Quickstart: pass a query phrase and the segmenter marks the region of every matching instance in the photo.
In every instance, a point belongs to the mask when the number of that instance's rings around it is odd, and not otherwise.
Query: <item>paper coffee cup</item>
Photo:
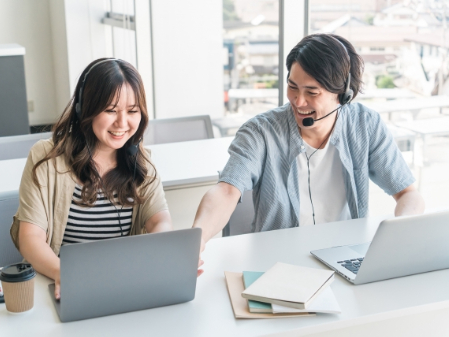
[[[32,309],[34,305],[34,278],[36,274],[32,266],[26,263],[19,263],[7,266],[2,269],[0,275],[0,279],[2,283],[6,308],[9,312],[18,313],[24,312]]]

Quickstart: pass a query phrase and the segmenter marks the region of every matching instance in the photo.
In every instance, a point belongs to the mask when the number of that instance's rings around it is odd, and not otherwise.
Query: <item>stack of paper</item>
[[[289,317],[292,315],[301,315],[313,313],[340,313],[341,310],[329,285],[334,280],[334,272],[326,270],[316,269],[292,265],[282,263],[278,263],[266,272],[254,272],[246,271],[242,274],[225,272],[228,288],[232,302],[233,298],[229,284],[231,279],[243,278],[242,286],[246,289],[241,292],[242,300],[247,299],[247,308],[249,315],[241,316],[249,319],[253,315],[259,316],[263,315],[271,317]],[[234,304],[232,303],[235,315],[238,318]]]

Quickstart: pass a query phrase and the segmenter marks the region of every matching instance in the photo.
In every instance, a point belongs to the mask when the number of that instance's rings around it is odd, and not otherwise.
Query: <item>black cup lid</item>
[[[10,283],[27,281],[35,277],[36,273],[31,264],[25,263],[18,263],[3,267],[0,273],[0,280],[6,282],[10,282]]]

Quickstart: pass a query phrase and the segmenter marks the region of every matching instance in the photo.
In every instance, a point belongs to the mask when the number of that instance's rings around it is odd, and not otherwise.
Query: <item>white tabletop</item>
[[[227,137],[225,138],[219,138],[178,143],[152,145],[146,147],[151,149],[152,158],[163,182],[164,188],[176,188],[193,184],[214,184],[218,179],[218,172],[223,169],[229,157],[227,150],[234,137]],[[0,161],[0,194],[8,192],[13,192],[18,191],[23,170],[26,163],[26,158],[7,160]]]
[[[234,318],[225,283],[224,271],[240,272],[244,270],[265,271],[279,261],[282,262],[323,269],[326,267],[310,255],[310,250],[369,241],[373,236],[378,225],[379,218],[355,220],[216,239],[209,241],[203,254],[205,273],[198,279],[196,297],[193,301],[177,305],[69,323],[60,323],[50,298],[47,286],[50,280],[42,276],[36,277],[35,298],[35,306],[33,310],[23,315],[14,315],[7,313],[4,305],[0,305],[1,334],[7,336],[98,336],[128,336],[139,335],[145,332],[154,336],[249,336],[270,334],[296,330],[296,335],[326,331],[449,307],[449,270],[438,271],[362,285],[354,286],[338,275],[331,286],[342,310],[342,314],[318,314],[318,316],[275,319],[258,319],[238,320]]]
[[[0,57],[3,56],[10,56],[25,55],[25,48],[22,46],[18,44],[0,44]]]
[[[441,117],[439,118],[433,118],[416,120],[404,122],[395,123],[398,127],[404,128],[423,135],[440,135],[449,134],[449,117]]]
[[[160,173],[164,188],[192,184],[215,183],[218,179],[218,171],[222,171],[229,157],[227,150],[234,137],[226,137],[203,140],[164,144],[146,146],[151,150],[152,158],[159,173]]]
[[[380,113],[385,113],[403,111],[410,111],[419,110],[427,108],[434,108],[449,107],[449,96],[443,95],[435,96],[421,98],[407,99],[400,99],[383,102],[364,102],[363,104],[371,109]]]

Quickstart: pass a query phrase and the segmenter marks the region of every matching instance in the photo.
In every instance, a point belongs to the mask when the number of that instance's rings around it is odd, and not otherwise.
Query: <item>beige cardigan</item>
[[[30,151],[22,177],[19,192],[19,208],[13,219],[10,234],[15,245],[19,250],[19,240],[18,236],[20,221],[32,223],[42,228],[47,234],[47,243],[58,256],[62,242],[68,218],[69,210],[76,181],[75,177],[67,166],[63,156],[49,160],[40,165],[36,171],[37,178],[41,186],[37,187],[32,178],[32,169],[36,163],[46,155],[53,148],[53,143],[51,139],[38,141]],[[156,175],[156,180],[147,187],[144,193],[145,197],[144,204],[133,206],[132,223],[130,235],[137,235],[145,232],[145,222],[153,215],[163,210],[168,210],[162,185],[159,175]],[[148,164],[148,176],[152,177],[155,172],[152,166]]]

